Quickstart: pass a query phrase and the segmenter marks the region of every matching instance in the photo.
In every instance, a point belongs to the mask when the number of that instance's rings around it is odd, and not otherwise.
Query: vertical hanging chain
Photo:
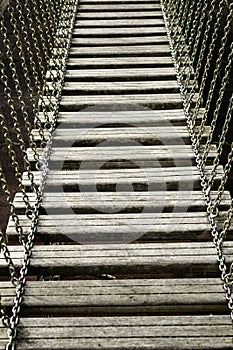
[[[11,194],[8,187],[1,164],[0,165],[0,185],[3,191],[6,196],[6,199],[10,209],[10,214],[14,222],[16,231],[19,236],[20,243],[22,241],[24,237],[24,233],[21,224],[20,226],[19,218],[15,210],[15,207],[13,203]]]
[[[30,142],[30,146],[33,148],[35,155],[36,159],[38,157],[36,149],[37,149],[37,147],[32,133],[31,132],[31,125],[29,121],[28,112],[27,112],[25,103],[23,98],[23,94],[20,87],[19,77],[17,71],[16,65],[14,61],[11,53],[10,40],[8,39],[6,26],[5,27],[2,22],[0,28],[1,29],[1,33],[3,37],[3,42],[5,46],[7,57],[8,62],[9,60],[9,66],[11,70],[11,75],[13,79],[15,84],[14,85],[17,95],[17,97],[20,103],[20,107],[25,125],[26,127]],[[32,175],[28,177],[31,181],[31,185],[33,186],[33,175],[31,174]],[[19,44],[18,42],[17,40],[17,44]]]
[[[210,149],[214,131],[215,129],[223,99],[230,76],[231,70],[232,70],[233,56],[233,42],[230,47],[230,52],[228,56],[228,62],[225,68],[223,78],[221,82],[221,87],[220,87],[218,99],[216,104],[213,116],[211,122],[211,128],[206,141],[204,150],[203,155],[203,161],[202,159],[203,165],[203,167],[206,163],[208,155]],[[198,135],[199,137],[200,139],[200,135]]]
[[[218,57],[216,62],[212,80],[211,82],[209,91],[206,104],[205,112],[200,129],[198,137],[198,141],[200,141],[207,119],[208,113],[210,109],[210,106],[213,96],[217,82],[218,77],[220,68],[221,67],[222,59],[224,54],[224,50],[227,42],[229,31],[230,33],[231,25],[230,27],[231,20],[233,16],[233,2],[230,7],[230,12],[227,17],[227,24],[224,29],[224,33],[221,42],[220,46],[221,45],[220,49],[218,53]],[[209,68],[211,64],[209,60],[209,64],[208,68]],[[207,69],[207,67],[204,68]]]
[[[3,83],[5,96],[6,96],[8,104],[10,108],[10,115],[13,121],[14,128],[16,132],[16,136],[19,143],[20,151],[22,152],[24,164],[29,175],[32,185],[34,182],[33,175],[31,172],[30,163],[27,155],[25,143],[22,136],[20,127],[19,122],[17,117],[17,113],[15,109],[14,101],[12,97],[12,92],[9,86],[10,86],[6,72],[6,68],[1,59],[0,60],[0,66],[1,80]],[[20,171],[19,170],[19,166],[17,162],[14,162],[17,179],[18,180],[20,189],[23,195],[23,199],[26,206],[27,214],[30,215],[32,209],[30,204],[29,199],[25,191],[24,187],[22,183],[22,175]],[[1,52],[0,54],[0,58],[1,58]]]
[[[230,151],[228,155],[227,163],[226,164],[224,168],[224,174],[221,179],[221,182],[218,188],[217,195],[217,196],[214,201],[214,207],[216,207],[217,208],[220,204],[222,196],[224,192],[226,183],[228,179],[232,165],[233,157],[233,141],[231,144]]]
[[[216,156],[214,160],[213,165],[210,176],[208,181],[208,185],[211,189],[212,187],[215,179],[216,173],[217,168],[220,163],[220,157],[223,151],[223,147],[226,140],[226,136],[229,129],[229,126],[232,119],[233,109],[233,94],[230,99],[230,100],[224,123],[220,137],[219,142],[216,153]],[[226,182],[225,178],[227,173],[228,176],[229,172],[227,170],[228,168],[230,172],[231,162],[231,158],[228,161],[230,164],[225,166],[224,177],[223,175],[222,180],[223,182],[223,178],[225,184]],[[231,155],[229,154],[228,158]]]
[[[11,256],[9,249],[7,245],[6,239],[4,237],[2,232],[0,230],[0,250],[4,257],[9,271],[12,283],[15,286],[19,285],[18,284],[19,277],[13,262]]]
[[[0,232],[0,251],[3,255],[8,266],[9,272],[11,276],[12,280],[12,282],[15,286],[17,284],[18,278],[14,265],[11,258],[9,250],[4,237],[1,231]],[[10,319],[6,312],[5,308],[2,301],[1,294],[0,295],[0,309],[1,319],[3,324],[7,330],[8,332],[8,334],[11,338],[12,333],[10,323]]]
[[[30,25],[31,36],[32,36],[33,47],[36,53],[36,55],[43,77],[43,82],[40,81],[38,72],[36,66],[34,62],[34,57],[30,48],[30,46],[26,46],[27,53],[32,63],[31,68],[32,68],[33,76],[40,93],[40,105],[42,109],[47,122],[44,126],[50,125],[48,109],[51,111],[53,110],[53,100],[52,95],[47,85],[46,77],[45,72],[46,74],[46,68],[45,68],[41,58],[41,54],[33,22],[31,20],[31,13],[28,7],[28,2],[24,5],[27,14],[27,18],[23,17],[22,6],[22,1],[16,0],[17,11],[19,18],[23,34],[27,39],[27,42],[30,43],[31,42],[28,34],[28,29],[25,24],[25,20],[29,21]],[[48,107],[43,97],[45,94],[49,102]]]
[[[193,114],[194,122],[196,122],[197,116],[199,112],[202,102],[203,95],[206,82],[210,68],[217,39],[220,26],[221,18],[224,5],[224,0],[220,0],[218,4],[217,14],[214,15],[214,11],[216,7],[216,0],[212,0],[210,9],[208,12],[208,17],[207,22],[205,26],[204,36],[203,36],[201,48],[198,59],[194,74],[194,81],[198,83],[198,77],[200,76],[201,70],[204,60],[206,56],[206,49],[212,22],[214,17],[215,20],[214,23],[213,33],[211,36],[211,41],[208,47],[208,51],[207,55],[205,68],[202,77],[201,82],[198,93],[198,97]],[[195,92],[196,85],[194,85],[190,92],[190,105]]]
[[[193,98],[196,91],[197,86],[198,88],[198,83],[197,78],[194,73],[193,68],[201,36],[203,29],[204,24],[204,20],[206,16],[207,2],[205,2],[199,1],[197,5],[197,9],[195,13],[195,17],[193,22],[193,26],[190,33],[190,37],[188,43],[189,49],[190,47],[189,54],[183,64],[187,66],[186,79],[184,82],[186,88],[190,97],[193,91]],[[211,12],[208,17],[211,18]],[[204,6],[201,8],[202,4]]]
[[[44,189],[46,177],[47,177],[49,156],[51,152],[52,140],[52,133],[56,127],[58,112],[62,89],[64,85],[64,78],[66,70],[66,65],[70,46],[71,38],[75,20],[78,4],[78,0],[66,0],[61,5],[62,7],[60,12],[63,20],[58,26],[59,33],[56,39],[56,43],[57,47],[61,46],[61,50],[60,50],[58,55],[60,67],[58,77],[59,86],[58,87],[55,94],[56,97],[52,112],[53,116],[52,124],[50,130],[48,140],[44,149],[41,161],[40,160],[41,179],[36,200],[33,211],[30,229],[26,239],[22,242],[24,253],[22,264],[19,274],[19,277],[17,281],[16,292],[12,309],[12,315],[9,319],[8,325],[8,329],[10,329],[9,336],[9,340],[5,350],[11,350],[15,349],[15,341],[17,334],[17,328],[19,321],[19,317],[21,306],[26,284],[26,278],[28,271],[35,236],[39,220],[39,210],[41,205]],[[61,39],[61,45],[59,42],[59,35]]]
[[[195,130],[193,120],[193,115],[190,108],[190,100],[187,99],[187,88],[183,83],[183,75],[180,71],[180,64],[177,60],[177,55],[175,49],[176,40],[173,41],[173,37],[172,26],[170,29],[166,14],[166,8],[167,0],[161,0],[162,10],[171,50],[173,60],[177,74],[177,78],[180,88],[181,96],[183,100],[184,111],[187,119],[187,125],[189,130],[192,146],[194,153],[198,170],[200,174],[200,181],[205,200],[210,227],[210,231],[216,248],[218,264],[228,304],[232,321],[233,321],[233,297],[231,289],[231,283],[233,267],[233,262],[229,273],[226,263],[223,248],[223,240],[227,233],[232,217],[233,206],[232,202],[228,213],[227,218],[225,221],[223,230],[219,233],[217,226],[216,218],[218,214],[218,205],[219,198],[225,189],[225,183],[226,175],[223,176],[218,191],[218,197],[214,205],[211,195],[211,188],[209,184],[207,176],[205,172],[205,167],[200,150],[200,143]],[[227,163],[224,170],[229,174],[230,169],[233,159],[233,142],[229,154]],[[221,43],[225,48],[225,41],[229,26],[233,18],[228,15],[226,27],[224,29],[224,33]],[[222,55],[223,48],[221,47],[218,58]],[[230,14],[231,13],[233,6],[230,6]]]
[[[20,59],[21,66],[23,71],[23,75],[25,79],[28,90],[34,118],[34,123],[39,131],[40,136],[42,141],[41,143],[45,142],[44,135],[44,130],[42,126],[41,122],[38,116],[39,110],[38,106],[38,102],[35,96],[34,90],[36,89],[37,93],[40,89],[40,84],[38,80],[38,75],[37,75],[35,63],[31,54],[30,47],[29,48],[30,42],[25,39],[24,46],[26,45],[28,54],[29,62],[26,60],[23,47],[19,30],[17,25],[17,21],[14,16],[14,9],[10,2],[8,9],[9,17],[14,29],[13,34],[16,40],[16,46]],[[21,28],[24,35],[24,26],[22,22],[22,18],[19,10],[18,12],[19,16],[19,20],[21,23],[20,29]],[[32,74],[29,73],[29,66],[32,70]],[[38,156],[36,153],[35,159],[38,160]],[[34,84],[33,79],[36,79]],[[30,133],[31,137],[32,137],[31,132]]]

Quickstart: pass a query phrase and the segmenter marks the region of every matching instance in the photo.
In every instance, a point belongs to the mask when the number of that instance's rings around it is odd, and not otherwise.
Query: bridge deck
[[[55,134],[49,173],[36,241],[32,255],[30,272],[31,276],[23,303],[23,316],[20,322],[17,349],[89,349],[139,349],[233,349],[233,332],[224,292],[219,277],[216,254],[209,231],[209,225],[185,118],[159,1],[127,0],[81,0],[72,41],[57,130]],[[10,220],[8,230],[13,260],[19,265],[22,255],[13,226]],[[27,232],[29,226],[22,198],[16,194],[15,203],[22,224]],[[1,282],[2,300],[7,308],[12,302],[13,292],[8,282]],[[229,193],[225,192],[218,224],[221,227],[230,198]],[[232,228],[225,249],[228,264],[232,259],[233,247],[231,240]],[[5,330],[0,327],[0,345],[2,349],[6,337]],[[6,262],[0,258],[0,273],[7,273]],[[212,161],[217,148],[212,144],[208,163]],[[38,130],[33,130],[37,143],[40,138]],[[33,151],[29,149],[28,154],[33,165]],[[35,170],[35,179],[38,184],[40,173]],[[28,177],[24,175],[24,185],[29,186]],[[220,165],[216,171],[221,176],[223,170]],[[29,191],[29,197],[33,206],[34,198]],[[204,137],[209,133],[207,127]],[[216,185],[220,182],[217,176]]]

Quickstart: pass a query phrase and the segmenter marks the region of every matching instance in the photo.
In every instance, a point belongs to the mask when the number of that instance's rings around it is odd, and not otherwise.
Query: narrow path
[[[78,13],[70,53],[57,130],[55,134],[48,178],[36,241],[31,260],[30,275],[41,277],[28,282],[23,303],[23,316],[20,322],[17,349],[70,349],[76,350],[121,349],[232,349],[232,327],[219,274],[215,249],[210,236],[207,216],[184,114],[159,1],[111,0],[81,0]],[[20,195],[16,195],[14,202],[26,231],[31,224],[25,215],[24,203]],[[11,305],[14,293],[8,282],[1,282],[2,300],[6,306]],[[223,220],[231,197],[226,191],[221,206],[220,224]],[[12,244],[11,249],[15,262],[20,264],[22,248]],[[233,257],[233,245],[227,241],[225,253],[230,262]],[[8,236],[16,242],[13,222],[8,223]],[[0,273],[7,273],[6,262],[0,257]],[[6,343],[4,329],[0,327],[0,346]],[[213,144],[208,160],[209,165],[215,154],[215,147]],[[217,170],[216,187],[223,170],[220,165]],[[41,135],[34,129],[35,138],[38,142]],[[28,154],[33,164],[33,151],[29,149]],[[39,183],[39,173],[35,170],[35,180]],[[36,199],[29,192],[31,203]],[[29,185],[26,175],[23,184]],[[205,138],[209,131],[206,127]]]

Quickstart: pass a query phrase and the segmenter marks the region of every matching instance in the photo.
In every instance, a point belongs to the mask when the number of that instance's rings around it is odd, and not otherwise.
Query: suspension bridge
[[[144,0],[56,0],[11,0],[0,2],[0,86],[1,160],[0,167],[1,201],[0,309],[1,313],[0,348],[8,350],[42,349],[105,350],[139,349],[233,349],[233,319],[232,270],[233,262],[232,225],[232,131],[233,3],[223,0]]]

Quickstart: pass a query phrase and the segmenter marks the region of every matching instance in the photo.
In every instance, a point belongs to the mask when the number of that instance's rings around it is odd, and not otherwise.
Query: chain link
[[[200,51],[194,75],[194,80],[198,85],[198,78],[200,77],[201,71],[206,55],[207,46],[208,46],[208,50],[207,54],[206,63],[198,92],[198,97],[193,114],[194,121],[196,122],[197,116],[199,112],[203,99],[204,88],[205,88],[209,70],[210,70],[212,60],[215,46],[217,39],[220,26],[221,18],[224,4],[224,0],[221,0],[218,5],[217,15],[216,13],[215,15],[216,1],[217,0],[213,0],[210,5],[210,8],[208,12],[208,18],[207,22],[205,26],[204,36],[203,37]],[[196,87],[194,84],[190,92],[190,106],[194,95]],[[214,23],[213,34],[211,34],[211,41],[209,45],[207,45],[208,43],[211,28],[211,24],[213,20],[214,17]]]
[[[233,213],[233,206],[232,202],[225,221],[223,229],[221,232],[218,231],[216,219],[218,215],[218,209],[221,199],[231,167],[233,160],[233,142],[230,150],[227,163],[224,168],[224,174],[222,177],[217,196],[215,201],[212,200],[211,191],[211,185],[216,169],[216,165],[219,161],[219,157],[222,152],[222,144],[219,146],[211,176],[209,180],[205,172],[205,164],[207,157],[205,156],[203,160],[199,135],[196,134],[195,125],[191,108],[191,103],[190,99],[187,99],[187,85],[183,83],[184,75],[180,68],[181,64],[177,60],[177,56],[181,61],[181,57],[177,55],[178,48],[176,47],[177,39],[173,38],[173,31],[169,24],[166,14],[167,9],[166,7],[167,1],[161,0],[161,4],[165,23],[167,30],[173,61],[175,66],[182,99],[187,120],[187,125],[189,130],[192,146],[200,176],[200,180],[205,201],[210,225],[210,230],[216,249],[219,268],[224,289],[226,294],[226,298],[230,312],[232,321],[233,321],[233,297],[231,288],[233,269],[233,262],[231,265],[230,271],[228,271],[223,250],[223,243],[232,219]],[[227,17],[227,21],[221,41],[221,45],[213,76],[210,92],[207,101],[207,108],[211,101],[213,94],[212,90],[215,85],[216,75],[219,70],[219,66],[221,62],[225,49],[227,38],[232,21],[232,16],[233,4],[231,4],[229,8],[229,13]],[[223,88],[220,88],[219,96],[219,100],[216,105],[216,116],[213,118],[217,118],[220,109],[219,105],[222,103],[223,93],[223,89],[225,92],[226,83],[228,79],[231,63],[228,63],[225,69],[225,74],[222,79],[223,81]],[[232,97],[229,102],[228,110],[222,132],[221,141],[222,143],[225,139],[231,117],[232,111]],[[212,139],[212,134],[207,141],[207,150]],[[218,27],[218,22],[215,26],[215,34],[214,41],[216,38]],[[205,70],[203,74],[205,81],[208,74]],[[193,113],[197,115],[197,108]],[[220,6],[223,4],[220,1]],[[206,37],[209,37],[206,32]]]
[[[220,163],[220,158],[222,154],[224,145],[226,140],[226,136],[229,129],[229,126],[232,119],[233,107],[233,94],[230,99],[230,100],[224,123],[220,137],[219,142],[217,149],[216,154],[210,176],[208,181],[208,185],[211,189],[212,188],[216,175],[217,168]],[[226,165],[226,168],[224,172],[224,176],[226,177],[226,173],[228,173],[227,168],[230,172],[231,162],[231,156],[227,163],[230,163]],[[226,181],[225,179],[224,182]]]
[[[17,71],[16,65],[14,61],[11,53],[10,40],[8,39],[6,26],[5,28],[2,22],[0,28],[1,29],[1,33],[3,38],[3,42],[5,46],[6,50],[7,58],[9,62],[9,66],[11,70],[11,74],[14,81],[14,89],[15,87],[17,97],[20,103],[20,106],[25,126],[26,126],[28,137],[29,135],[30,145],[33,149],[35,154],[35,157],[38,157],[36,149],[37,149],[35,141],[32,133],[31,132],[31,124],[29,121],[28,113],[27,112],[25,103],[23,98],[23,94],[20,87],[19,77]],[[29,179],[31,180],[31,184],[33,187],[33,176],[30,172]],[[18,47],[19,45],[19,50],[21,48],[20,41],[16,39],[16,43]],[[14,23],[14,30],[15,28],[15,21]],[[11,9],[10,5],[8,9]]]
[[[31,64],[32,74],[39,92],[40,96],[40,106],[46,119],[46,124],[44,125],[50,127],[49,112],[53,110],[53,97],[51,93],[47,84],[46,77],[46,68],[42,60],[37,37],[34,27],[34,23],[31,19],[31,11],[29,7],[28,1],[23,5],[27,15],[26,20],[23,14],[22,7],[22,3],[20,0],[16,0],[17,11],[19,18],[23,34],[27,39],[26,41],[33,44],[33,49],[35,50],[36,56],[42,75],[42,81],[41,83],[33,54],[30,45],[32,44],[26,46],[27,53]],[[48,100],[49,100],[49,104],[47,106],[43,97],[45,94]],[[29,27],[31,34],[32,39],[31,41],[28,32]],[[26,26],[25,20],[29,22],[30,26]]]
[[[34,0],[30,0],[34,7],[38,4],[38,11],[45,20],[45,13],[51,25],[51,33],[53,33],[53,38],[49,43],[48,53],[51,49],[51,56],[46,54],[47,71],[46,78],[50,77],[52,84],[52,90],[46,80],[45,83],[46,87],[40,90],[40,105],[45,116],[50,112],[53,118],[47,119],[49,126],[49,132],[47,141],[39,161],[39,167],[41,171],[41,180],[38,189],[38,193],[32,213],[31,222],[31,226],[27,235],[26,239],[22,240],[23,252],[23,259],[16,285],[15,284],[16,292],[12,309],[12,316],[9,318],[4,315],[5,325],[8,330],[9,340],[5,350],[11,350],[15,349],[15,340],[17,333],[17,326],[19,322],[19,318],[21,306],[26,285],[26,278],[28,271],[35,236],[39,220],[39,212],[43,196],[45,182],[49,168],[48,167],[48,162],[51,151],[52,141],[52,134],[56,127],[59,108],[66,70],[66,66],[73,28],[77,11],[78,1],[72,0],[61,1],[59,10],[62,21],[57,21],[58,10],[56,1],[53,3],[54,7],[50,8],[49,3],[41,0],[36,4]],[[24,23],[23,16],[19,21],[23,31],[27,29]],[[8,102],[12,102],[12,116],[16,118],[13,109],[13,101],[7,94]],[[29,1],[27,0],[24,5],[27,7],[25,11],[28,17]],[[19,1],[16,0],[20,16],[24,14],[19,6]],[[26,61],[22,59],[24,67],[24,74],[29,74],[25,67]],[[39,35],[43,37],[42,26],[39,30]],[[6,78],[6,90],[9,83]],[[31,26],[34,23],[30,20],[28,20]],[[39,84],[39,78],[37,75],[36,80]],[[2,316],[5,309],[1,308]],[[10,260],[8,260],[8,265],[10,269]],[[45,42],[41,45],[45,48]],[[31,36],[36,36],[35,32]],[[2,72],[5,68],[3,64]],[[32,149],[37,152],[36,148]],[[54,45],[51,47],[52,41]],[[36,70],[36,65],[33,69]]]
[[[230,12],[228,15],[227,19],[227,23],[224,29],[224,33],[221,40],[221,46],[219,51],[217,60],[215,64],[215,68],[213,73],[213,77],[211,82],[207,98],[206,106],[205,107],[205,111],[201,125],[199,132],[198,139],[199,144],[200,143],[201,139],[206,123],[211,104],[215,91],[215,90],[219,76],[220,66],[221,68],[222,59],[224,54],[224,50],[226,45],[231,26],[230,24],[232,19],[233,13],[233,2],[230,7]],[[211,61],[208,61],[208,66],[204,68],[206,69],[205,70],[210,68]],[[221,88],[220,92],[223,93],[223,88]],[[207,78],[208,71],[206,71],[206,76]],[[228,67],[229,71],[232,67]],[[224,85],[225,83],[225,78],[223,81]],[[220,98],[218,103],[222,102],[221,101]],[[218,106],[217,104],[216,109],[217,111]],[[217,116],[216,112],[215,113]]]
[[[35,95],[34,91],[36,87],[37,93],[39,92],[40,85],[36,71],[36,67],[35,62],[31,54],[30,47],[29,48],[30,42],[27,40],[24,41],[24,47],[22,43],[19,29],[18,28],[17,20],[15,19],[14,12],[15,8],[13,8],[10,2],[9,7],[9,18],[14,28],[13,33],[15,37],[16,41],[16,48],[18,51],[19,56],[24,78],[26,82],[26,85],[28,89],[30,100],[32,106],[32,110],[34,118],[34,123],[38,130],[42,141],[42,146],[45,141],[44,136],[44,131],[40,120],[38,116],[39,111],[38,106],[38,102]],[[20,27],[23,32],[22,34],[24,35],[24,26],[21,14],[18,10],[16,5],[16,9],[19,15],[19,20],[21,23]],[[28,60],[26,60],[24,50],[25,45],[27,47],[26,51],[28,52]],[[29,68],[32,69],[32,74],[29,73]],[[30,132],[30,137],[34,136]],[[38,160],[37,155],[35,159]]]
[[[14,222],[16,231],[18,233],[20,242],[24,239],[24,235],[23,230],[21,224],[20,226],[19,218],[15,210],[15,207],[12,200],[10,191],[9,190],[4,174],[1,164],[0,165],[0,184],[5,195],[6,195],[6,199],[10,209],[10,213]]]

